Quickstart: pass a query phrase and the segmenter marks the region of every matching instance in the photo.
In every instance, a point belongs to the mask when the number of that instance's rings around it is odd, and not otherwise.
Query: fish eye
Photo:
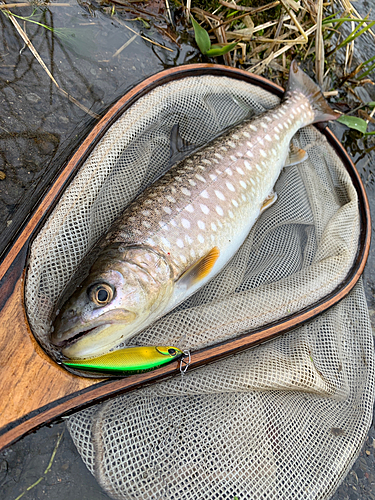
[[[88,293],[90,300],[100,307],[105,305],[109,303],[113,299],[114,293],[112,287],[107,284],[103,283],[92,286],[89,290]]]
[[[168,352],[171,356],[175,356],[176,354],[176,350],[172,348],[170,348],[169,347]]]

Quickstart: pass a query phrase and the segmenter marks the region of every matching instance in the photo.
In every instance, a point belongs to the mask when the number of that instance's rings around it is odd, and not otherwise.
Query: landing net
[[[139,390],[76,414],[67,424],[83,460],[102,486],[113,498],[150,500],[249,499],[329,498],[358,454],[371,422],[374,387],[373,340],[361,281],[346,299],[314,320],[273,341],[178,378]],[[309,158],[301,164],[284,169],[275,187],[279,200],[262,215],[235,256],[214,280],[154,325],[130,340],[132,345],[173,345],[194,351],[281,319],[312,305],[334,290],[347,276],[357,252],[360,227],[357,195],[346,169],[323,135],[312,126],[302,129],[293,140],[295,145],[306,150]],[[190,144],[204,144],[230,125],[278,105],[278,98],[256,86],[226,77],[200,76],[169,82],[143,96],[112,125],[78,172],[31,247],[25,294],[27,311],[32,330],[44,349],[54,357],[54,348],[50,343],[50,330],[56,302],[92,246],[136,195],[163,174],[169,162],[171,128],[178,123],[180,134]]]

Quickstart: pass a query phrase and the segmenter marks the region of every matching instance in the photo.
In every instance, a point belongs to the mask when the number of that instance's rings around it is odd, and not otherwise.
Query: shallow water
[[[0,171],[5,174],[5,179],[0,181],[0,228],[2,233],[0,252],[4,249],[7,241],[16,234],[25,216],[63,166],[66,160],[96,122],[94,118],[71,102],[59,92],[23,42],[7,18],[0,13],[0,84],[1,98],[0,129]],[[34,20],[56,28],[67,28],[57,34],[29,22],[19,21],[59,85],[93,113],[103,115],[108,107],[137,83],[165,68],[201,60],[198,51],[186,40],[180,39],[178,45],[154,28],[146,29],[141,21],[127,23],[128,27],[173,50],[171,52],[142,39],[124,26],[125,12],[122,18],[101,11],[90,4],[71,2],[69,7],[52,6],[44,11],[40,9]],[[43,476],[41,481],[24,495],[25,499],[48,499],[93,500],[109,498],[99,487],[82,462],[62,422],[51,427],[46,427],[23,439],[0,454],[0,495],[3,500],[14,500]],[[361,454],[343,484],[333,498],[337,500],[375,498],[374,446],[375,432],[373,425]],[[374,138],[362,139],[355,133],[345,131],[341,125],[334,124],[335,131],[355,160],[368,192],[373,215],[375,219],[375,165]],[[375,252],[373,244],[364,276],[364,282],[372,321],[375,326]],[[58,438],[64,432],[49,472],[45,474]],[[19,8],[12,11],[27,17],[32,13],[32,8]],[[164,14],[157,2],[152,5],[160,19]],[[129,43],[120,53],[116,54],[125,43]],[[364,50],[371,50],[369,46],[365,44]],[[369,93],[374,91],[369,87],[365,87]]]

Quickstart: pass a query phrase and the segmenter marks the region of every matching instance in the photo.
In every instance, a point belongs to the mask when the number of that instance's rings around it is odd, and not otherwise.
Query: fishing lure
[[[180,349],[170,346],[140,346],[138,347],[129,347],[110,352],[101,356],[84,359],[76,359],[62,360],[63,364],[72,368],[76,368],[91,371],[119,375],[139,373],[150,371],[166,364],[181,357],[183,353]]]

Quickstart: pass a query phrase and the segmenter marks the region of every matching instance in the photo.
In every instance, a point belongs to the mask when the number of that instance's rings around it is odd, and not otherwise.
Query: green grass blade
[[[367,128],[367,124],[366,121],[360,118],[355,117],[351,116],[344,115],[337,119],[337,121],[347,126],[352,129],[357,130],[363,133],[366,133]]]
[[[191,20],[193,25],[195,36],[195,40],[202,54],[207,54],[211,47],[211,43],[208,32],[203,28],[201,27],[197,21],[196,22],[192,15]]]
[[[206,52],[206,56],[207,55],[211,57],[216,57],[221,56],[227,53],[235,47],[238,43],[239,42],[233,42],[235,43],[228,44],[224,46],[214,45],[213,45],[211,49]]]
[[[351,33],[348,37],[335,48],[332,53],[338,50],[354,40],[370,29],[371,27],[375,25],[375,21],[373,21],[365,27],[359,31],[357,31],[358,28]],[[365,22],[367,21],[363,21],[362,24]]]

